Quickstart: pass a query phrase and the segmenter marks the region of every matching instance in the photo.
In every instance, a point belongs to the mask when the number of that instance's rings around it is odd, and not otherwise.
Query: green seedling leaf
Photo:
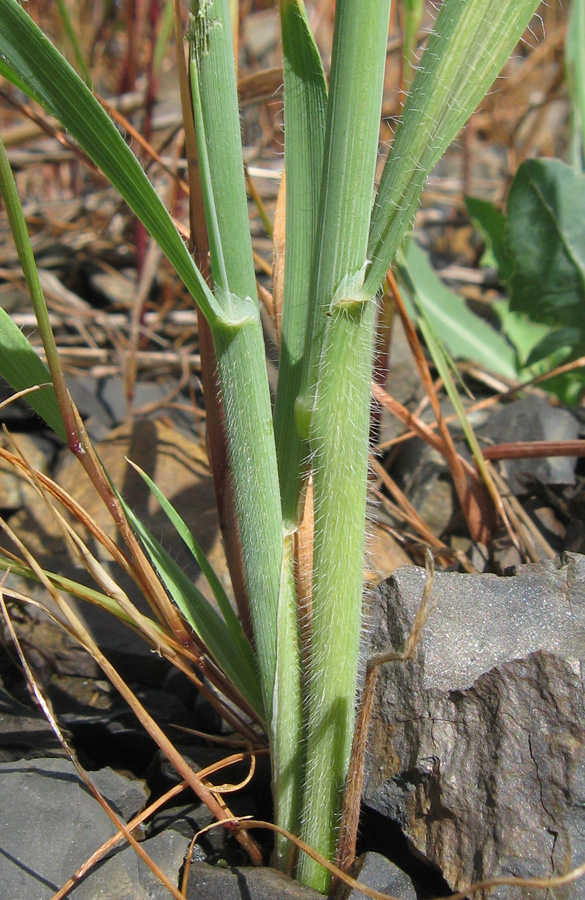
[[[122,499],[126,515],[139,536],[151,561],[176,605],[227,677],[262,719],[263,712],[258,675],[254,654],[251,647],[243,635],[241,640],[237,640],[221,617],[168,553]]]
[[[16,0],[0,0],[0,74],[23,90],[59,121],[109,179],[158,243],[208,320],[212,323],[218,311],[216,302],[200,273],[166,209],[136,158],[100,104],[69,64],[44,35]]]
[[[469,309],[464,299],[447,288],[433,270],[425,253],[411,240],[403,256],[399,257],[398,268],[406,274],[416,293],[419,303],[426,313],[436,335],[443,343],[453,357],[473,361],[484,366],[489,370],[510,379],[518,377],[514,351],[503,335],[497,332],[479,316]]]
[[[128,459],[129,464],[138,472],[150,489],[186,546],[201,569],[211,589],[226,623],[235,640],[245,639],[241,625],[232,607],[228,597],[219,579],[200,546],[183,519],[174,507],[148,475],[137,465]]]
[[[498,300],[492,305],[502,325],[502,332],[514,347],[517,354],[517,367],[519,371],[527,365],[527,361],[533,348],[551,332],[551,326],[534,321],[526,315],[510,311],[509,300]]]
[[[508,223],[505,239],[506,252],[512,261],[513,271],[507,283],[510,299],[510,307],[513,311],[526,313],[534,319],[556,325],[577,326],[585,334],[585,229],[583,223],[583,211],[585,207],[585,176],[576,175],[572,168],[557,160],[529,160],[520,166],[512,184],[508,200]]]
[[[486,247],[480,263],[484,267],[497,269],[501,280],[505,281],[511,276],[510,261],[506,255],[505,240],[505,233],[507,222],[507,216],[492,203],[478,198],[466,197],[465,201],[469,217],[484,239]]]
[[[41,390],[27,395],[26,401],[58,436],[65,441],[66,437],[62,419],[51,382],[51,376],[48,370],[24,335],[10,318],[6,311],[0,308],[0,373],[16,392],[37,385],[46,385]]]
[[[585,351],[585,343],[583,339],[583,332],[577,328],[566,326],[551,331],[533,347],[526,361],[526,367],[545,359],[552,360],[554,356],[557,365],[571,356],[582,356]]]

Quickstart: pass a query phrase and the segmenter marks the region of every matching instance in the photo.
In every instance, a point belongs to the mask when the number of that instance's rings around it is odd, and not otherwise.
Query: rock
[[[33,504],[38,502],[38,495],[35,488],[25,479],[18,474],[4,459],[0,458],[0,509],[4,511],[13,511],[19,509],[28,502]],[[44,474],[48,473],[48,462],[47,455],[37,439],[26,434],[12,436],[18,449],[24,456],[36,469]],[[0,446],[10,452],[15,452],[11,439],[4,433],[0,433]]]
[[[7,762],[25,758],[35,758],[40,756],[55,757],[64,757],[64,751],[53,730],[43,715],[20,702],[10,695],[4,688],[0,688],[0,762]]]
[[[204,863],[196,863],[191,868],[186,896],[187,900],[323,900],[323,895],[301,884],[270,868],[234,867],[226,868],[210,866]]]
[[[0,849],[0,896],[17,900],[48,900],[102,843],[115,832],[115,827],[81,781],[73,765],[67,760],[47,759],[0,764]],[[166,900],[168,893],[130,846],[122,844],[92,870],[67,896],[76,900]],[[91,779],[109,800],[118,814],[127,820],[143,806],[146,796],[142,784],[128,779],[110,770],[91,773]],[[175,831],[141,843],[176,885],[188,841]]]
[[[170,377],[154,381],[135,381],[131,404],[128,403],[123,378],[115,376],[97,377],[86,373],[81,377],[69,377],[68,387],[81,415],[84,419],[86,429],[92,441],[106,440],[114,428],[127,421],[131,411],[136,419],[142,416],[141,410],[146,409],[155,410],[160,408],[167,419],[172,421],[173,425],[186,432],[191,432],[194,422],[194,416],[189,410],[190,398],[184,394],[179,395],[179,399],[184,399],[187,410],[168,404],[168,399],[171,395],[176,401],[175,394],[179,386],[178,380]]]
[[[519,567],[513,577],[479,576],[436,573],[433,592],[437,605],[425,628],[414,658],[410,662],[387,664],[381,668],[367,754],[364,799],[366,806],[399,823],[415,853],[441,870],[452,890],[464,890],[477,880],[497,875],[546,877],[567,872],[585,860],[585,694],[581,670],[585,655],[585,557],[567,553],[557,560]],[[380,614],[372,642],[373,652],[402,648],[420,602],[425,575],[421,570],[405,567],[379,589]],[[542,891],[499,886],[488,896],[501,899],[542,897]],[[567,900],[585,897],[583,882],[549,895]]]
[[[508,443],[518,441],[548,441],[575,440],[579,438],[582,426],[577,418],[568,410],[552,406],[545,398],[532,395],[523,399],[503,406],[491,414],[484,428],[479,430],[478,435],[483,439],[488,438],[490,443]],[[502,464],[512,491],[516,494],[524,494],[523,476],[528,475],[547,485],[560,484],[574,484],[576,461],[575,457],[550,457],[544,458],[505,460]]]
[[[406,874],[383,855],[373,852],[367,852],[358,860],[359,868],[358,873],[353,876],[368,887],[392,896],[399,897],[403,900],[417,900],[417,895],[412,882]],[[368,900],[367,895],[356,889],[352,889],[345,900]]]

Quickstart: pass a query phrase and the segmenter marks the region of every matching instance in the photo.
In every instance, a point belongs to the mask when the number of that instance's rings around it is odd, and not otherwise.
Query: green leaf
[[[225,621],[233,636],[237,641],[245,638],[240,622],[219,579],[204,553],[183,519],[174,507],[148,475],[136,464],[129,460],[130,463],[147,484],[187,548],[201,569],[214,595]]]
[[[518,371],[526,366],[526,362],[532,350],[551,330],[551,326],[534,321],[527,315],[510,311],[509,300],[498,300],[492,306],[502,324],[502,332],[516,350],[518,361]]]
[[[585,345],[582,332],[577,328],[566,326],[551,331],[533,347],[526,361],[527,368],[544,359],[551,359],[555,355],[555,364],[558,365],[571,357],[581,356],[585,350]]]
[[[56,433],[65,441],[66,437],[62,419],[51,382],[51,375],[27,339],[10,318],[6,311],[0,308],[0,374],[17,392],[35,385],[48,385],[39,391],[27,394],[26,401],[50,427]]]
[[[585,174],[585,0],[571,0],[571,8],[566,41],[566,59],[567,81],[571,101],[572,117],[572,144],[574,168],[577,173]]]
[[[16,0],[0,0],[0,73],[22,89],[58,120],[113,184],[159,245],[208,320],[213,321],[218,313],[217,304],[191,257],[169,214],[136,158],[104,110],[88,88],[62,56],[40,30]]]
[[[430,323],[436,335],[443,343],[453,357],[473,361],[484,366],[489,370],[511,379],[518,377],[514,351],[503,335],[494,330],[488,323],[469,309],[464,299],[447,288],[433,270],[425,253],[411,240],[404,255],[397,258],[398,270],[411,284],[421,305],[426,312]]]
[[[246,639],[236,640],[224,621],[174,560],[122,499],[126,515],[141,539],[150,559],[173,600],[185,618],[203,642],[221,669],[262,719],[263,711],[258,675],[254,654]]]
[[[538,5],[538,0],[443,0],[409,96],[384,169],[373,212],[368,252],[371,263],[366,278],[366,291],[373,293],[379,288],[413,218],[428,175],[474,110],[499,73],[522,34]]]
[[[516,349],[519,375],[522,380],[544,375],[555,367],[567,361],[568,355],[567,350],[559,349],[554,336],[560,330],[546,324],[534,321],[524,314],[511,312],[508,300],[499,300],[493,306],[502,324],[503,332]],[[585,375],[582,370],[565,373],[542,382],[541,387],[558,397],[564,404],[577,405],[585,387]],[[585,347],[577,345],[573,347],[570,355],[574,357],[585,354]],[[541,358],[539,347],[545,350],[545,356]]]
[[[585,176],[576,175],[572,168],[557,160],[529,160],[519,168],[511,187],[508,199],[508,224],[505,240],[506,251],[513,264],[513,273],[507,282],[511,310],[526,313],[535,319],[557,325],[577,326],[585,334],[585,232],[583,214],[585,207]]]
[[[280,0],[283,51],[286,199],[285,275],[282,308],[281,331],[281,348],[274,422],[282,497],[283,517],[286,528],[295,527],[302,505],[298,501],[307,448],[296,427],[294,413],[294,404],[300,389],[303,356],[306,350],[311,312],[311,278],[319,225],[319,201],[327,106],[327,86],[319,53],[312,34],[303,3],[296,0]]]
[[[480,232],[486,244],[486,248],[481,260],[480,265],[497,269],[501,280],[505,281],[511,274],[510,267],[510,261],[506,253],[505,242],[505,234],[507,222],[507,216],[492,203],[478,198],[466,197],[465,201],[468,213],[473,224]]]

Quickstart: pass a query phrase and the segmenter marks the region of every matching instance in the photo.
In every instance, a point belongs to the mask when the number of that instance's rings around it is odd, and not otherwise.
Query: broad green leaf
[[[100,104],[69,64],[44,35],[16,0],[0,0],[0,73],[22,89],[58,120],[112,183],[158,243],[208,320],[212,322],[220,312],[215,301],[161,200],[132,152]]]
[[[473,361],[502,376],[513,379],[517,376],[514,351],[506,339],[479,316],[470,310],[464,299],[447,288],[433,270],[425,253],[411,240],[403,257],[399,256],[397,262],[399,272],[406,273],[437,337],[442,341],[449,352],[455,358]]]
[[[533,348],[551,332],[551,326],[533,320],[525,314],[510,311],[509,300],[498,300],[492,305],[501,323],[503,333],[516,350],[518,360],[517,365],[518,370],[523,369]]]
[[[519,378],[523,380],[544,375],[556,366],[566,362],[569,356],[585,355],[585,346],[571,345],[570,351],[562,347],[559,351],[557,340],[554,336],[560,330],[540,322],[534,321],[524,314],[512,312],[506,299],[494,303],[494,308],[500,319],[503,332],[515,348],[517,353]],[[575,405],[579,402],[585,388],[585,373],[581,370],[560,374],[540,383],[541,387],[558,397],[564,404]],[[540,358],[542,348],[545,352],[544,358]]]
[[[512,261],[513,271],[507,282],[511,310],[526,313],[535,319],[557,325],[576,326],[585,334],[585,229],[584,225],[585,195],[585,176],[576,175],[572,168],[557,160],[529,160],[520,166],[512,184],[507,202],[508,220],[505,239],[506,253]]]
[[[6,311],[0,308],[0,375],[18,392],[34,385],[48,385],[37,392],[27,394],[26,401],[50,427],[56,433],[65,441],[66,437],[63,423],[51,381],[51,376],[48,370],[24,335],[10,318]]]
[[[526,361],[528,367],[537,362],[555,357],[556,365],[566,360],[570,357],[577,357],[585,354],[585,343],[583,339],[583,332],[576,328],[565,326],[550,331],[547,335],[533,347]]]
[[[507,216],[492,203],[478,198],[466,197],[465,201],[468,213],[475,227],[480,231],[486,244],[486,248],[481,260],[480,265],[497,269],[501,280],[505,281],[509,276],[510,262],[506,254],[505,241],[505,233],[507,222]]]

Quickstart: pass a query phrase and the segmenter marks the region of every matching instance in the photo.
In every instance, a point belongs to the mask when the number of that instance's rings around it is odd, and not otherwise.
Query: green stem
[[[230,471],[228,480],[233,487],[246,586],[262,688],[266,723],[271,743],[275,805],[279,824],[291,832],[297,829],[302,772],[298,760],[302,739],[300,670],[292,557],[285,547],[276,454],[263,336],[258,307],[245,186],[228,0],[193,0],[191,21],[193,101],[203,189],[217,299],[225,314],[220,321],[211,324],[224,407]],[[279,840],[276,847],[276,864],[283,869],[288,865],[289,847]]]
[[[375,307],[373,300],[357,297],[333,308],[326,332],[310,435],[314,472],[315,524],[313,591],[311,694],[309,709],[306,788],[304,796],[302,838],[330,860],[335,856],[342,796],[349,764],[354,725],[354,708],[361,628],[365,518],[367,482],[370,395]],[[303,853],[299,864],[298,877],[304,882],[323,891],[327,890],[331,877],[324,869]]]
[[[338,0],[337,7],[323,167],[320,214],[321,232],[313,276],[314,296],[309,344],[305,347],[303,381],[297,407],[297,428],[308,437],[313,467],[315,526],[313,556],[312,625],[306,775],[300,837],[330,860],[335,856],[342,799],[351,750],[361,623],[369,422],[369,405],[375,312],[372,296],[362,291],[377,154],[390,5],[390,0]],[[303,853],[299,861],[298,878],[313,887],[326,892],[331,878],[328,872]]]
[[[302,710],[297,616],[291,555],[284,537],[270,398],[265,363],[263,336],[259,313],[252,301],[248,301],[249,316],[239,322],[226,322],[213,328],[219,377],[225,402],[226,431],[228,436],[230,472],[243,555],[243,561],[266,719],[272,751],[274,797],[278,824],[288,830],[297,831],[302,773],[300,758],[302,743]],[[281,840],[276,842],[276,865],[287,869],[289,849]]]
[[[19,195],[3,141],[0,137],[0,190],[20,262],[29,291],[56,397],[65,428],[66,439],[73,452],[79,452],[79,439],[69,396],[61,367],[57,348],[41,284]]]

